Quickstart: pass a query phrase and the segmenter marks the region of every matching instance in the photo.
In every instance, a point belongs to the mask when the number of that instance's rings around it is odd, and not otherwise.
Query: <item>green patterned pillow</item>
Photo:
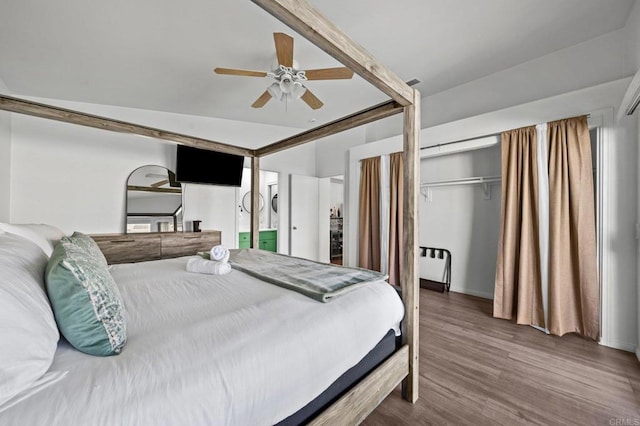
[[[95,241],[89,236],[79,232],[74,232],[71,237],[66,237],[67,240],[73,243],[76,247],[74,250],[77,249],[84,253],[85,255],[89,257],[90,261],[95,263],[104,265],[106,267],[108,266],[107,261],[104,255]],[[73,249],[67,248],[68,253]]]
[[[92,355],[105,356],[118,354],[126,343],[126,327],[123,304],[117,287],[105,264],[88,250],[84,250],[69,238],[65,237],[56,246],[47,266],[45,275],[47,290],[58,326],[62,334],[76,349]]]

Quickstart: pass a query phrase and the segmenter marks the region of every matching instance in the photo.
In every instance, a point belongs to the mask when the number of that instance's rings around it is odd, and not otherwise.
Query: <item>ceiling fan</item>
[[[229,75],[272,78],[274,82],[267,89],[251,106],[255,108],[261,108],[272,98],[280,100],[301,99],[314,110],[322,107],[323,103],[306,87],[305,81],[313,80],[352,79],[354,72],[345,67],[304,70],[299,69],[298,64],[293,59],[293,47],[294,41],[292,37],[283,33],[273,33],[277,60],[277,64],[271,72],[265,72],[223,68],[215,68],[214,72],[218,74]]]

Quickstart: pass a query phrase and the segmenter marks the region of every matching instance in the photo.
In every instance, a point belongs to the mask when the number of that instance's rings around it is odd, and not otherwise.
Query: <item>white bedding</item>
[[[271,425],[289,416],[317,396],[343,373],[363,358],[390,329],[398,330],[403,314],[402,303],[393,288],[384,282],[373,283],[327,303],[321,303],[299,294],[261,281],[236,270],[224,276],[194,274],[185,272],[186,258],[112,266],[111,271],[122,293],[128,322],[128,342],[120,355],[103,358],[86,355],[61,342],[49,373],[66,373],[61,379],[0,412],[0,425]]]

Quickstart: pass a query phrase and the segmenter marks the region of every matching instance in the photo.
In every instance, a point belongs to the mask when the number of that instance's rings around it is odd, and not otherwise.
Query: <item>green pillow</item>
[[[101,264],[105,267],[108,267],[107,261],[104,255],[95,241],[89,236],[79,232],[74,232],[72,236],[66,238],[70,241],[89,258],[91,262]]]
[[[123,304],[117,287],[105,264],[81,246],[75,244],[71,238],[64,237],[56,246],[48,263],[45,274],[47,291],[59,329],[64,336],[76,349],[92,355],[105,356],[118,354],[126,343],[126,327]]]

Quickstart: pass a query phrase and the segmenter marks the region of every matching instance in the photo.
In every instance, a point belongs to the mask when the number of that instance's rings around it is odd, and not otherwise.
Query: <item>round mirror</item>
[[[244,195],[242,199],[242,205],[245,211],[251,213],[251,191],[247,191]],[[259,211],[262,211],[264,207],[264,199],[262,195],[263,194],[259,194]]]
[[[147,165],[138,168],[131,173],[127,181],[126,233],[165,232],[173,232],[182,231],[182,191],[181,184],[176,181],[174,173],[163,166]]]

